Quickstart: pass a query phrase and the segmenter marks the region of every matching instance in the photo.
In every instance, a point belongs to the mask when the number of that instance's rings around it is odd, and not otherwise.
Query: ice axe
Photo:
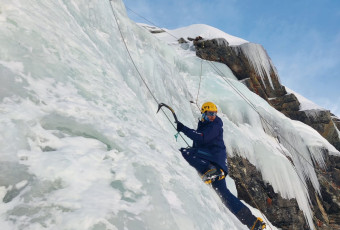
[[[158,105],[158,109],[156,113],[158,113],[163,106],[169,109],[172,113],[174,117],[175,121],[175,123],[178,123],[179,122],[176,115],[174,111],[171,107],[164,103],[159,103]],[[178,133],[174,135],[176,139],[177,142],[178,135],[180,135],[184,141],[188,146],[189,148],[189,145],[186,140],[182,137],[180,133],[178,131]]]
[[[157,114],[159,111],[163,106],[169,109],[172,113],[174,117],[175,121],[175,123],[178,123],[178,120],[176,115],[174,111],[171,107],[164,103],[159,103],[158,106]]]

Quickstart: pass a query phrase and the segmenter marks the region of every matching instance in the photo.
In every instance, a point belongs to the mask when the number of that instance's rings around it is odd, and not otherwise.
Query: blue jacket
[[[181,131],[188,137],[193,140],[193,148],[196,148],[198,157],[208,160],[216,164],[220,167],[227,173],[228,169],[226,163],[226,158],[227,154],[225,145],[223,139],[223,123],[221,119],[217,115],[213,122],[207,121],[199,121],[197,131],[184,126]]]

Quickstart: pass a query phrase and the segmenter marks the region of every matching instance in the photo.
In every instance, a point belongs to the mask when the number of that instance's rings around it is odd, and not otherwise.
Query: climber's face
[[[207,111],[206,114],[210,122],[214,121],[216,117],[217,113],[216,111]]]

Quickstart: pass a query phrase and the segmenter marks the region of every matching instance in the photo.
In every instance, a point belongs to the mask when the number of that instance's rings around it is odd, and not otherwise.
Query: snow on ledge
[[[224,38],[228,41],[229,45],[235,46],[240,45],[249,42],[245,40],[244,39],[233,36],[211,26],[203,24],[194,24],[192,25],[172,30],[162,28],[166,33],[160,33],[155,36],[159,37],[162,41],[163,40],[170,43],[173,42],[177,42],[177,39],[181,38],[187,39],[188,37],[195,38],[199,36],[200,36],[204,39]],[[153,28],[155,31],[155,27],[145,24],[139,23],[138,24],[146,28]]]
[[[317,110],[315,111],[322,110],[326,110],[326,109],[320,106],[306,98],[292,90],[286,87],[286,90],[288,94],[294,93],[293,94],[296,96],[300,103],[300,111]]]

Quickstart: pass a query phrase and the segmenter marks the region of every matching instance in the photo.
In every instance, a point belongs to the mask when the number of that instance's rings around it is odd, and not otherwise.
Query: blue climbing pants
[[[252,214],[248,207],[244,205],[241,201],[230,192],[226,185],[225,179],[220,180],[216,180],[211,184],[214,189],[219,196],[226,207],[244,224],[251,228],[257,218],[254,216]],[[193,167],[197,170],[200,175],[202,175],[211,168],[212,163],[205,159],[199,158],[196,153],[198,149],[192,148],[187,149],[181,149],[182,154],[185,160]],[[221,169],[217,165],[213,165],[219,170]]]

